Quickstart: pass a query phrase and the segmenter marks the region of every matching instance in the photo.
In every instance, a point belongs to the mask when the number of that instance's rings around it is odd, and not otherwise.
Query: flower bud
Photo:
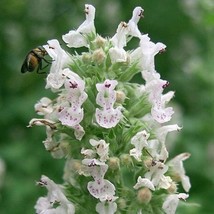
[[[120,156],[121,164],[124,165],[128,166],[133,165],[133,162],[131,156],[128,154],[123,154]]]
[[[120,162],[119,158],[115,157],[110,157],[108,161],[108,165],[110,169],[114,171],[114,170],[118,170],[120,166]]]
[[[102,64],[104,61],[106,56],[105,55],[105,51],[104,53],[103,49],[100,48],[100,49],[95,50],[93,53],[92,57],[93,61],[97,64]]]
[[[149,203],[152,197],[152,192],[147,188],[143,188],[139,190],[137,194],[137,199],[140,204],[144,204],[145,202],[145,204]]]
[[[74,160],[72,165],[72,169],[76,172],[78,172],[82,170],[82,165],[81,161],[77,160]]]
[[[117,202],[118,208],[121,210],[125,209],[127,206],[126,200],[123,198],[119,198]]]
[[[98,35],[93,42],[93,44],[94,44],[96,48],[100,48],[104,47],[107,40],[102,37],[99,35]]]
[[[152,166],[153,162],[152,158],[150,157],[149,157],[144,160],[144,164],[146,168],[150,168]]]
[[[116,102],[121,104],[124,103],[126,96],[124,92],[122,91],[116,91]]]
[[[85,63],[90,63],[91,61],[92,56],[91,55],[90,53],[83,53],[82,56],[82,61]]]
[[[170,186],[167,190],[169,193],[170,194],[175,194],[177,191],[177,186],[175,182],[172,182]]]

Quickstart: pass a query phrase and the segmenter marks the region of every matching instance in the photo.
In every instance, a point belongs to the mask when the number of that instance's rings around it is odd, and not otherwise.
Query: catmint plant
[[[59,41],[55,39],[50,40],[43,46],[53,61],[46,79],[46,88],[52,91],[55,96],[53,100],[45,96],[35,104],[35,112],[42,117],[31,119],[29,127],[36,125],[45,127],[47,136],[43,143],[46,150],[56,159],[64,158],[65,162],[63,178],[65,183],[59,185],[43,174],[37,184],[47,189],[47,195],[39,198],[35,206],[36,213],[41,214],[55,213],[59,214],[88,213],[111,214],[115,213],[142,214],[152,213],[156,214],[160,213],[173,214],[181,200],[185,201],[188,197],[188,193],[178,193],[178,186],[181,182],[184,192],[188,192],[191,185],[183,166],[183,161],[189,158],[190,154],[183,153],[169,160],[169,153],[166,146],[166,137],[169,132],[182,130],[178,125],[168,123],[172,118],[175,110],[167,105],[174,95],[174,91],[163,92],[169,86],[169,82],[161,79],[160,75],[155,68],[155,56],[166,49],[166,44],[152,42],[148,34],[143,34],[138,28],[138,23],[143,16],[144,11],[140,6],[134,9],[130,20],[119,24],[115,34],[111,37],[105,38],[98,34],[94,25],[95,9],[92,5],[86,4],[85,9],[86,20],[75,30],[70,31],[61,38],[71,50],[71,54],[62,48]],[[139,42],[139,46],[134,49],[128,49],[128,43],[134,36]],[[132,80],[135,75],[142,79],[137,83]],[[80,46],[84,51],[79,51]]]

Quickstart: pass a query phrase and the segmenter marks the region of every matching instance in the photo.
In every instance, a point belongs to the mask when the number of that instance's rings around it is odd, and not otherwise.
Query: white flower
[[[93,139],[89,139],[91,140],[89,141],[92,146],[96,148],[96,151],[100,158],[99,157],[100,161],[106,162],[105,161],[110,157],[108,156],[109,152],[109,144],[108,144],[103,140],[101,140],[97,141]]]
[[[131,143],[131,144],[135,146],[136,147],[130,150],[130,155],[134,157],[136,160],[141,161],[141,157],[143,148],[148,146],[147,139],[149,138],[150,134],[145,131],[147,130],[142,130],[144,131],[138,132],[133,138],[132,136]]]
[[[85,88],[85,83],[78,75],[73,72],[71,73],[76,75],[70,75],[70,76],[65,82],[65,89],[67,89],[67,101],[69,101],[70,102],[72,107],[76,109],[79,108],[84,103],[88,96],[87,95],[84,90]],[[65,69],[68,70],[70,69]]]
[[[86,173],[93,177],[95,181],[96,180],[100,178],[104,178],[104,176],[108,168],[108,165],[103,162],[101,162],[101,161],[94,158],[86,158],[82,160],[82,164],[87,166],[89,168],[85,169],[88,171]]]
[[[109,49],[109,53],[110,57],[112,63],[121,62],[127,62],[128,58],[127,52],[122,48],[114,47],[113,47]]]
[[[153,184],[150,180],[146,178],[142,178],[140,175],[137,180],[137,182],[134,186],[133,188],[136,189],[138,189],[142,187],[146,187],[154,191],[155,189],[154,185]]]
[[[164,50],[166,47],[163,43],[159,43],[159,42],[155,44],[156,43],[151,42],[149,37],[148,34],[145,34],[140,36],[140,46],[131,53],[131,59],[135,61],[136,60],[140,61],[139,62],[139,64],[142,69],[142,76],[144,72],[144,71],[153,72],[155,72],[155,63],[154,58],[156,54]]]
[[[181,131],[179,130],[183,129],[176,124],[172,125],[169,125],[163,126],[159,128],[156,130],[156,134],[157,138],[160,142],[165,143],[166,137],[169,132],[176,131]]]
[[[144,10],[140,7],[136,7],[133,11],[132,18],[129,20],[128,25],[128,35],[140,38],[141,34],[141,33],[138,28],[137,24],[139,21],[142,16],[143,18],[143,14]]]
[[[92,196],[98,199],[100,199],[100,201],[111,201],[116,199],[115,194],[115,188],[113,184],[109,181],[103,178],[108,168],[108,165],[96,159],[84,159],[82,162],[83,164],[88,166],[88,171],[87,173],[91,175],[93,177],[94,181],[90,181],[87,186],[88,190]]]
[[[172,166],[173,171],[180,177],[182,184],[183,187],[186,192],[188,192],[191,187],[190,181],[188,176],[186,176],[185,171],[183,164],[183,161],[189,158],[190,156],[190,154],[188,153],[183,153],[179,155],[178,155],[174,158],[168,162],[168,164],[171,168]]]
[[[116,29],[116,33],[110,40],[112,43],[114,47],[118,47],[120,49],[124,49],[122,48],[126,46],[126,36],[128,32],[127,23],[123,22],[121,22],[118,26],[117,31]]]
[[[36,183],[47,188],[48,192],[47,196],[45,197],[40,197],[35,205],[36,213],[41,214],[57,213],[58,214],[73,214],[75,213],[75,209],[73,204],[66,198],[62,189],[59,185],[56,184],[51,180],[47,177],[43,175],[40,180],[40,181]]]
[[[115,194],[115,188],[113,184],[109,181],[103,178],[108,168],[108,165],[96,159],[84,159],[82,162],[83,164],[88,166],[85,173],[93,177],[94,181],[90,181],[87,186],[88,190],[92,196],[100,200],[101,201],[112,201],[116,199]]]
[[[128,55],[126,51],[123,49],[126,45],[126,36],[128,32],[127,24],[125,22],[121,22],[118,26],[116,33],[110,40],[112,42],[113,46],[113,47],[109,49],[109,53],[110,57],[112,63],[121,62],[126,62],[127,60]]]
[[[146,172],[144,176],[152,182],[154,186],[156,186],[160,188],[164,188],[160,185],[161,180],[163,180],[165,176],[164,175],[167,171],[168,170],[168,166],[164,165],[165,164],[159,161],[156,162],[150,167],[148,172],[147,173]],[[169,183],[168,188],[170,185]]]
[[[87,42],[86,35],[91,33],[95,33],[94,19],[95,17],[95,9],[92,5],[86,4],[85,7],[86,20],[81,24],[77,30],[72,30],[68,33],[62,36],[63,40],[66,42],[68,47],[73,47],[78,48],[84,46],[88,47]]]
[[[89,4],[85,4],[85,8],[86,20],[81,24],[77,30],[78,32],[86,34],[93,32],[95,32],[94,20],[95,18],[95,8],[94,6]]]
[[[98,93],[96,99],[97,104],[102,107],[102,109],[98,109],[97,107],[95,115],[97,123],[102,127],[107,128],[111,128],[116,126],[119,122],[122,117],[121,109],[120,105],[116,108],[113,107],[116,100],[116,92],[114,89],[118,83],[116,80],[108,80],[108,79],[103,82],[105,83],[100,83],[96,84],[96,89],[97,87]]]
[[[96,206],[96,211],[100,214],[114,214],[117,210],[117,204],[114,202],[99,202]]]
[[[162,207],[165,213],[168,214],[175,214],[180,198],[182,200],[186,200],[189,196],[190,195],[183,193],[179,193],[181,194],[172,194],[167,197],[164,202]]]
[[[58,114],[58,118],[60,122],[64,125],[71,127],[74,129],[74,133],[77,139],[81,140],[85,133],[83,128],[79,123],[83,120],[84,114],[83,110],[82,105],[88,97],[84,90],[85,88],[85,82],[76,74],[69,69],[67,68],[68,69],[64,69],[64,76],[66,76],[66,78],[64,82],[65,88],[64,97],[65,95],[66,99],[60,103],[59,111]]]
[[[161,142],[156,139],[151,139],[153,140],[148,141],[148,146],[147,148],[149,152],[154,159],[159,161],[164,162],[167,160],[168,156],[168,152],[165,145],[165,142]]]
[[[152,105],[151,114],[154,120],[155,120],[159,123],[164,123],[169,121],[170,120],[171,120],[172,115],[174,112],[172,107],[169,107],[165,108],[165,104],[172,98],[173,94],[174,93],[165,94],[167,95],[162,95],[162,93],[165,87],[167,87],[169,83],[167,81],[160,79],[154,79],[146,83],[145,89],[149,92],[149,100]]]
[[[53,112],[52,100],[48,99],[50,98],[44,97],[42,98],[35,104],[34,108],[37,114],[39,115],[43,115],[45,116]]]
[[[49,44],[43,46],[49,55],[52,59],[52,63],[51,65],[50,72],[48,75],[46,80],[47,80],[46,88],[50,88],[54,90],[56,90],[60,88],[64,83],[65,78],[66,78],[63,74],[63,70],[67,65],[69,63],[70,59],[68,55],[61,47],[58,41],[59,40],[54,39],[53,40],[49,40],[47,43]]]

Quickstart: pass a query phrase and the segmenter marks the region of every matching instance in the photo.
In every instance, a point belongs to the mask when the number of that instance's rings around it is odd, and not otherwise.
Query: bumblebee
[[[42,70],[48,66],[48,65],[52,63],[48,60],[44,58],[48,53],[47,52],[42,46],[38,46],[38,47],[30,51],[27,55],[22,65],[21,69],[21,73],[32,72],[36,69],[36,72],[41,74],[46,72],[41,72],[41,70]],[[44,66],[43,68],[42,63],[43,60],[48,64]]]

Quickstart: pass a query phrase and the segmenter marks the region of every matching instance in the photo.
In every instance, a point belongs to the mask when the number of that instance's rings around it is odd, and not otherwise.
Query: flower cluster
[[[189,191],[191,185],[189,179],[184,170],[183,162],[191,155],[185,152],[168,161],[169,154],[166,145],[166,137],[169,132],[182,130],[177,124],[164,124],[170,121],[174,112],[172,107],[168,107],[168,103],[174,96],[174,91],[163,92],[170,85],[166,80],[162,80],[155,68],[155,56],[165,50],[166,46],[160,42],[156,43],[152,42],[147,34],[142,34],[138,28],[138,22],[143,16],[144,10],[140,7],[134,8],[131,20],[119,24],[115,34],[112,38],[104,38],[96,33],[96,29],[94,25],[95,9],[92,5],[85,4],[86,19],[76,30],[72,30],[61,37],[69,48],[76,49],[75,54],[70,54],[64,50],[56,39],[48,41],[44,48],[52,59],[52,65],[46,79],[46,88],[51,90],[56,96],[53,100],[43,97],[35,106],[36,113],[44,118],[35,118],[30,121],[29,127],[36,125],[46,126],[47,137],[43,142],[46,150],[55,158],[66,158],[63,178],[65,183],[63,189],[44,175],[38,183],[48,189],[47,197],[40,197],[35,205],[36,213],[57,213],[61,214],[95,212],[102,214],[125,213],[161,213],[174,214],[180,199],[185,200],[189,195],[185,193],[178,193],[177,185],[180,181],[185,192]],[[139,47],[128,50],[128,42],[134,37],[139,40]],[[130,81],[136,75],[143,78],[141,82],[135,83]],[[81,46],[83,52],[78,51]]]

